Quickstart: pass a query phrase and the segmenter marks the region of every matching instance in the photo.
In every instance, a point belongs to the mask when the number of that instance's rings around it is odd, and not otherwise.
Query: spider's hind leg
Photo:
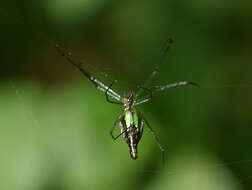
[[[152,128],[147,120],[143,115],[142,113],[141,116],[146,124],[154,139],[160,150],[162,154],[162,159],[164,167],[165,165],[165,150],[161,144],[155,132]]]

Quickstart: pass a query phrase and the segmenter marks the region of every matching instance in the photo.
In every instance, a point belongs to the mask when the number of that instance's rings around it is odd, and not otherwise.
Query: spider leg
[[[112,138],[115,140],[119,137],[128,130],[126,128],[125,130],[115,137]]]
[[[108,90],[107,94],[111,97],[118,101],[119,102],[121,102],[121,98],[119,98],[113,94]],[[101,91],[105,93],[106,93],[106,92],[108,88],[106,89],[103,88],[99,86],[96,87],[96,88]]]
[[[152,99],[153,93],[151,89],[143,87],[144,86],[137,86],[137,88],[140,88],[148,92],[149,94],[149,96],[142,99],[141,99],[134,104],[137,105],[150,101]]]
[[[126,129],[121,133],[115,137],[113,134],[113,132],[118,122],[121,122],[122,115],[120,115],[116,120],[113,125],[110,131],[110,133],[111,137],[115,140],[119,137],[125,132],[126,132],[127,129]]]
[[[149,97],[148,97],[151,101],[152,97],[152,93],[153,94],[151,89],[141,86],[137,86],[137,88],[142,89],[148,92],[149,93]]]
[[[140,99],[140,100],[135,103],[135,106],[145,103],[151,100],[151,99],[147,97],[147,98]]]
[[[111,89],[112,85],[116,82],[118,81],[114,80],[106,90],[105,93],[107,102],[111,103],[116,104],[122,105],[122,103],[120,100],[119,102],[113,101],[110,100],[108,94],[109,89]]]
[[[70,63],[80,70],[84,75],[85,76],[100,90],[104,92],[107,90],[108,91],[107,94],[118,101],[121,101],[121,96],[117,93],[108,87],[100,81],[94,77],[89,74],[86,70],[81,67],[81,63],[80,61],[76,61],[73,57],[71,52],[66,52],[62,47],[57,44],[55,46],[59,53]]]
[[[161,86],[152,87],[156,89],[152,92],[154,93],[161,92],[167,90],[169,88],[180,86],[193,85],[198,87],[200,86],[196,83],[195,82],[181,81],[182,82],[178,82],[166,85],[159,87]]]
[[[151,91],[152,95],[158,92],[161,92],[167,90],[169,88],[178,86],[193,85],[199,87],[200,87],[197,83],[193,82],[181,81],[183,82],[178,82],[170,84],[163,86],[159,86],[151,87],[156,89],[153,90],[149,89],[147,89]],[[150,97],[146,97],[137,101],[135,104],[135,106],[145,103],[151,100],[152,98],[152,96],[148,96]]]
[[[165,165],[165,150],[161,144],[155,132],[152,128],[147,120],[143,115],[142,113],[141,116],[146,124],[154,139],[160,150],[162,154],[162,159],[164,167]]]
[[[160,65],[163,63],[169,49],[170,49],[172,42],[173,44],[173,39],[169,37],[165,42],[165,48],[163,54],[161,58],[161,60],[158,64],[154,69],[152,73],[150,75],[146,80],[142,86],[144,87],[148,86],[148,85],[153,79],[157,74],[159,71]],[[143,91],[143,89],[139,89],[137,93],[136,92],[136,97],[140,96]]]

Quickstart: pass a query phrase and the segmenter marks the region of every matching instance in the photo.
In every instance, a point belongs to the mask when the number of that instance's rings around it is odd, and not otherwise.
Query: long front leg
[[[165,48],[164,49],[163,54],[160,61],[154,69],[153,71],[148,78],[147,78],[142,86],[145,87],[147,87],[149,84],[157,74],[159,72],[160,66],[163,63],[169,49],[170,49],[172,42],[173,44],[173,40],[172,38],[168,38],[165,42],[164,44]],[[136,94],[136,97],[138,97],[142,94],[143,90],[144,89],[139,89]]]
[[[104,84],[95,77],[93,76],[83,68],[81,66],[81,62],[73,58],[72,53],[70,52],[66,52],[62,47],[57,44],[55,46],[59,53],[70,63],[80,70],[80,72],[82,72],[84,76],[88,78],[99,90],[104,91],[102,92],[108,91],[107,94],[118,101],[121,101],[121,96],[110,88]]]
[[[178,82],[162,86],[156,86],[151,88],[153,89],[149,89],[152,93],[152,95],[156,93],[164,91],[170,88],[180,86],[193,85],[199,87],[199,85],[198,84],[194,82],[182,81],[183,82]],[[152,96],[150,97],[151,96],[147,97],[141,99],[137,101],[135,105],[139,105],[147,102],[151,100],[152,98]]]
[[[153,93],[155,93],[167,90],[169,88],[180,86],[193,85],[199,87],[199,84],[198,84],[194,82],[184,81],[180,81],[182,82],[178,82],[162,86],[157,86],[152,88],[154,88]]]

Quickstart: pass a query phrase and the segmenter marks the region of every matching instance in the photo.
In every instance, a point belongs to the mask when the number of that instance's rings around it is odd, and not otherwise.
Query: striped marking
[[[125,115],[125,119],[124,117],[126,124],[127,128],[128,128],[133,125],[137,128],[138,126],[138,117],[136,113],[130,111],[126,111]]]

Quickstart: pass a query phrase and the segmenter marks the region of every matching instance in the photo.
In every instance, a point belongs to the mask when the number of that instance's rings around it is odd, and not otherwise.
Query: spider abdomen
[[[121,133],[123,133],[123,137],[125,141],[128,145],[129,151],[132,159],[137,159],[137,146],[142,136],[143,128],[143,121],[139,114],[134,110],[134,111],[127,110],[123,115],[123,116],[120,122],[121,124]]]

